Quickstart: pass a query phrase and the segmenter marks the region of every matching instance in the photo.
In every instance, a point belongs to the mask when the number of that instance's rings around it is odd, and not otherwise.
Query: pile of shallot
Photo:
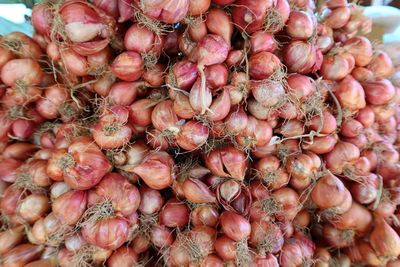
[[[48,0],[34,6],[31,20],[35,30],[33,38],[16,31],[0,37],[0,265],[6,267],[169,266],[212,267],[235,266],[240,267],[355,266],[400,266],[400,165],[399,158],[400,132],[400,69],[396,70],[389,56],[363,35],[371,31],[371,21],[364,16],[362,8],[345,0],[329,0],[318,6],[310,0]]]

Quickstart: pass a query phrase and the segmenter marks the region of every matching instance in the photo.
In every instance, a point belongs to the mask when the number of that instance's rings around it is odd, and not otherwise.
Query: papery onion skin
[[[149,187],[159,190],[166,188],[171,185],[174,179],[173,169],[174,165],[173,159],[165,152],[153,152],[143,159],[141,163],[132,170],[141,177]]]
[[[28,223],[32,223],[34,222],[46,214],[50,209],[50,205],[49,200],[45,195],[37,194],[33,194],[28,196],[21,201],[19,203],[16,211],[19,216]]]
[[[247,169],[247,162],[246,157],[243,152],[231,146],[224,148],[212,150],[209,154],[205,156],[205,161],[206,167],[210,170],[212,174],[224,177],[231,177],[239,180],[243,180]]]
[[[215,227],[219,221],[219,215],[218,210],[214,207],[210,205],[211,206],[206,205],[208,206],[200,206],[196,208],[191,212],[190,219],[191,223],[195,226],[202,225],[210,226],[211,227]]]
[[[2,255],[10,250],[23,241],[24,235],[23,230],[23,226],[17,226],[19,227],[12,228],[4,231],[0,233],[0,254]]]
[[[182,227],[186,225],[188,223],[189,219],[189,210],[187,206],[183,203],[180,202],[176,199],[171,199],[165,204],[163,208],[160,212],[160,224],[163,225],[170,227]]]
[[[355,60],[355,65],[363,67],[369,64],[372,59],[372,47],[370,41],[366,38],[361,36],[357,36],[350,39],[345,42],[344,47],[346,51],[352,54]]]
[[[17,178],[17,175],[18,169],[22,164],[22,162],[18,160],[11,158],[10,159],[6,159],[1,162],[0,165],[0,179],[4,180],[3,181],[12,183],[13,181],[14,183]]]
[[[164,203],[164,199],[161,195],[159,191],[157,190],[152,189],[145,185],[140,186],[141,203],[140,201],[139,211],[146,215],[152,214],[159,211],[162,207]]]
[[[128,182],[126,178],[121,175],[117,173],[110,173],[103,177],[99,184],[92,191],[98,196],[112,201],[113,207],[115,211],[119,212],[124,216],[128,216],[135,212],[139,207],[141,201],[139,191],[137,187]]]
[[[151,1],[147,0],[142,2],[141,8],[145,14],[153,18],[161,21],[165,23],[172,24],[176,23],[183,19],[187,15],[189,8],[189,4],[190,4],[189,0],[180,0],[176,2],[172,0],[162,1]]]
[[[161,225],[155,225],[157,226],[153,226],[151,234],[151,243],[155,246],[159,248],[162,248],[167,246],[171,246],[173,243],[175,238],[172,232],[168,227]]]
[[[111,64],[110,68],[114,75],[122,80],[127,81],[136,81],[143,75],[144,65],[142,57],[137,53],[132,51],[128,51],[120,54],[119,56],[115,58],[114,62]]]
[[[187,199],[193,203],[211,203],[216,202],[215,194],[201,181],[197,179],[187,178],[183,183],[182,187],[184,195],[185,195],[186,199]]]
[[[21,82],[27,85],[38,85],[43,77],[43,73],[39,64],[35,61],[31,59],[14,59],[9,61],[1,68],[1,72],[0,76],[3,83],[9,86],[14,86],[17,82]]]
[[[269,77],[281,68],[281,63],[278,57],[273,54],[272,53],[263,51],[256,54],[250,56],[249,61],[249,70],[250,77],[257,80],[261,80],[269,78]]]
[[[288,242],[283,245],[282,250],[280,256],[280,265],[284,267],[297,266],[301,265],[303,262],[303,257],[302,252],[300,247],[297,243],[293,242]]]
[[[364,90],[360,83],[350,76],[346,76],[335,88],[335,95],[342,107],[348,110],[353,112],[363,108],[366,106],[365,95]]]
[[[329,244],[334,247],[339,248],[349,247],[350,245],[354,243],[354,231],[350,229],[340,230],[329,224],[325,224],[323,227],[323,232],[324,236],[328,243]]]
[[[64,155],[68,161],[73,157],[73,163],[69,162],[64,171],[62,169],[65,182],[74,189],[81,190],[89,189],[98,183],[104,175],[111,170],[111,165],[105,156],[101,151],[99,147],[97,147],[89,137],[82,137],[75,140],[70,146],[68,150],[68,155]]]
[[[20,266],[24,266],[30,262],[40,258],[40,254],[41,255],[43,250],[43,246],[39,246],[27,243],[25,243],[14,248],[3,255],[3,264],[6,266],[14,266],[18,267]]]
[[[143,87],[144,87],[143,83],[139,82],[116,82],[118,83],[114,83],[109,92],[110,101],[115,105],[127,106],[132,104],[135,99],[136,99],[138,92],[142,86]]]
[[[38,4],[33,7],[32,12],[32,19],[31,17],[32,24],[37,32],[38,32],[42,35],[46,35],[45,36],[49,34],[50,26],[51,13],[44,3],[42,4]]]
[[[337,81],[342,79],[347,76],[346,75],[350,74],[352,70],[354,67],[355,61],[353,56],[349,53],[338,54],[340,55],[330,56],[324,56],[323,63],[322,63],[320,71],[323,77],[326,79]]]
[[[138,261],[138,254],[134,252],[133,248],[123,246],[115,251],[108,259],[107,262],[107,266],[114,267],[124,267],[131,266],[137,263]]]
[[[289,187],[284,187],[275,191],[271,194],[272,196],[272,200],[277,203],[278,207],[276,211],[275,210],[275,215],[276,219],[282,222],[290,222],[294,219],[298,212],[299,198],[299,196],[296,191],[295,191]]]
[[[124,44],[126,49],[130,51],[138,52],[139,53],[148,52],[153,48],[155,40],[155,35],[151,30],[146,27],[142,27],[137,24],[133,24],[127,31],[124,37]],[[140,42],[135,41],[140,39]]]
[[[284,61],[289,68],[290,72],[296,72],[300,74],[307,74],[311,72],[315,72],[320,69],[322,61],[322,54],[315,45],[305,42],[298,40],[294,40],[289,43],[285,48],[283,52],[283,57]]]
[[[89,243],[97,246],[101,248],[114,250],[120,247],[124,243],[128,240],[129,229],[128,224],[125,218],[115,217],[111,217],[102,219],[101,219],[93,223],[84,224],[81,231],[83,238]]]
[[[87,201],[87,193],[84,191],[70,191],[61,195],[53,200],[52,207],[53,212],[58,219],[62,222],[69,225],[73,225],[78,222],[81,217],[86,209]]]
[[[220,236],[215,242],[215,248],[216,252],[222,259],[226,261],[233,260],[235,259],[237,254],[236,247],[236,242],[227,236],[225,235]]]
[[[379,80],[372,82],[366,82],[362,84],[365,92],[367,102],[368,102],[373,105],[382,105],[388,103],[395,95],[395,89],[390,81],[385,79],[381,79],[383,80]]]
[[[99,35],[103,35],[106,39],[110,33],[106,27],[110,25],[103,24],[105,18],[107,20],[107,15],[101,10],[90,4],[85,2],[75,1],[71,1],[62,5],[59,11],[62,19],[65,25],[65,35],[73,42],[78,43],[82,43],[87,42],[92,40]],[[108,22],[112,24],[113,20],[109,18]],[[80,29],[81,31],[76,30]]]
[[[259,52],[265,51],[266,52],[273,52],[276,50],[277,46],[276,42],[273,37],[273,35],[267,32],[263,31],[258,31],[254,33],[253,33],[250,40],[250,45],[251,53],[255,54]]]
[[[357,203],[357,202],[353,201],[351,206],[349,210],[344,213],[340,215],[340,218],[330,220],[333,226],[334,226],[338,229],[344,230],[347,229],[351,229],[355,231],[360,235],[365,234],[370,228],[372,224],[373,219],[371,214],[364,206]]]
[[[333,175],[328,175],[319,179],[311,193],[311,197],[314,202],[318,207],[323,208],[328,208],[333,207],[340,204],[344,197],[347,190],[344,185],[340,179]]]
[[[239,241],[249,236],[251,232],[251,226],[249,222],[242,216],[234,212],[228,211],[223,212],[220,217],[220,222],[222,230],[229,238],[231,238],[236,241]]]
[[[86,76],[88,73],[89,68],[88,65],[87,58],[77,53],[73,50],[72,49],[68,49],[68,50],[63,51],[62,61],[65,66],[66,70],[72,74],[78,76]]]
[[[0,207],[3,214],[7,215],[11,215],[15,214],[16,209],[18,202],[19,201],[23,199],[26,195],[26,191],[25,193],[24,190],[14,187],[9,186],[4,192],[0,203]]]
[[[251,234],[249,240],[250,244],[259,248],[258,251],[261,255],[268,253],[272,253],[274,254],[280,251],[283,245],[284,241],[283,234],[278,226],[270,222],[261,221],[259,222],[256,221],[251,223]]]
[[[132,135],[132,130],[129,126],[125,125],[128,119],[129,112],[127,108],[119,106],[114,106],[114,109],[111,109],[111,113],[115,113],[107,118],[107,115],[99,119],[98,123],[93,126],[91,130],[93,138],[100,147],[104,149],[115,149],[122,146],[126,145],[129,141]]]
[[[220,258],[214,254],[211,254],[206,257],[205,258],[202,263],[202,266],[207,267],[223,267],[224,265],[224,263],[221,258]]]
[[[191,151],[198,149],[200,147],[206,143],[208,138],[209,132],[209,130],[203,123],[192,120],[193,121],[189,121],[182,126],[177,137],[176,136],[177,143],[180,147],[186,150]]]
[[[129,121],[134,125],[145,127],[152,123],[151,119],[152,111],[157,102],[154,101],[150,99],[141,99],[132,103],[130,107],[129,113]]]
[[[12,52],[20,58],[26,58],[39,59],[42,53],[41,47],[32,38],[21,32],[11,32],[1,37],[1,40],[5,47],[11,46],[10,48]],[[17,46],[16,44],[14,48],[12,43],[17,43]]]
[[[231,20],[231,17],[222,10],[220,9],[215,8],[208,11],[206,23],[208,31],[214,34],[216,34],[222,36],[230,48],[231,44],[231,39],[234,29],[233,24]],[[208,0],[204,1],[202,2],[207,2]],[[194,1],[199,1],[197,0],[191,0]]]
[[[233,21],[239,30],[244,31],[250,34],[261,29],[263,25],[267,10],[273,7],[273,1],[266,1],[244,0],[235,1],[235,5],[232,10],[232,15]]]
[[[383,218],[376,214],[375,219],[375,227],[371,233],[370,239],[370,243],[372,247],[376,252],[377,256],[396,257],[400,254],[400,238],[391,227]]]
[[[346,24],[349,20],[351,16],[351,12],[349,7],[345,6],[341,7],[338,7],[332,10],[332,12],[324,22],[326,25],[331,27],[334,29],[338,29],[346,25]]]
[[[387,53],[382,51],[378,51],[373,57],[371,61],[366,67],[368,69],[373,72],[374,76],[378,78],[388,78],[393,72],[393,64],[391,59]]]
[[[306,39],[310,38],[313,34],[315,29],[314,28],[314,22],[312,16],[308,13],[301,11],[299,11],[293,10],[290,14],[289,18],[286,25],[286,31],[292,38],[297,39]]]
[[[356,146],[351,143],[345,142],[338,142],[333,150],[329,153],[324,156],[324,158],[326,162],[327,168],[329,168],[333,173],[337,173],[338,174],[342,173],[348,163],[352,162],[356,160],[360,157],[360,150]]]

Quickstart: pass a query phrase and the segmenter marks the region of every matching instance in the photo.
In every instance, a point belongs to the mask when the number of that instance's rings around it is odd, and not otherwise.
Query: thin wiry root
[[[126,155],[124,154],[125,150],[125,147],[122,147],[120,148],[110,149],[106,150],[105,154],[108,159],[112,164],[113,165],[120,166],[122,165],[118,165],[118,162],[123,162],[119,159],[122,159],[125,163],[126,159]],[[127,144],[123,145],[125,146]]]
[[[13,106],[8,109],[7,115],[8,119],[12,120],[21,119],[25,119],[29,120],[29,118],[26,118],[24,113],[24,108],[21,106]]]
[[[268,215],[273,215],[277,213],[282,210],[280,203],[273,197],[268,197],[262,200],[261,201],[261,206],[263,211]]]
[[[336,207],[331,207],[333,208],[328,208],[320,212],[321,219],[322,218],[323,218],[327,220],[332,221],[340,220],[341,216],[341,214],[339,214],[339,209]]]
[[[178,127],[169,127],[158,134],[154,134],[150,132],[147,133],[155,139],[155,140],[159,140],[160,143],[164,143],[162,142],[165,141],[172,146],[175,146],[176,144],[176,138],[179,132],[180,131]]]
[[[22,55],[24,51],[22,51],[24,43],[20,40],[15,38],[5,37],[0,44],[0,46],[1,46],[9,50],[15,54],[18,55]],[[30,51],[26,51],[24,52],[28,52]]]
[[[307,122],[311,120],[314,117],[319,115],[323,119],[321,115],[323,111],[325,108],[324,100],[320,90],[316,89],[319,88],[316,85],[316,88],[315,92],[304,101],[297,100],[302,103],[300,105],[300,110],[304,116]]]
[[[47,132],[52,132],[59,124],[55,122],[46,122],[42,124],[36,129],[35,133],[39,135],[44,133]]]
[[[264,172],[259,172],[259,176],[262,181],[265,185],[269,186],[275,182],[279,177],[279,173],[278,173],[275,171],[266,171]]]
[[[141,10],[137,9],[136,9],[134,13],[134,17],[138,24],[147,28],[153,32],[158,35],[161,35],[170,32],[169,26],[159,21],[152,19],[144,14]]]
[[[198,27],[201,23],[205,21],[205,19],[201,16],[186,16],[183,20],[183,22],[189,26],[189,27],[186,28],[186,30],[190,27]]]
[[[200,122],[206,126],[207,128],[212,129],[214,125],[214,122],[208,119],[207,116],[197,114],[192,118]]]
[[[282,20],[282,18],[281,14],[278,10],[274,8],[269,8],[271,9],[268,9],[265,17],[264,26],[264,30],[268,32],[276,32],[282,29],[285,25]]]
[[[247,82],[240,82],[240,83],[236,85],[236,87],[237,91],[243,95],[244,102],[245,100],[246,102],[249,93],[250,91],[249,87]]]
[[[46,189],[37,185],[33,183],[32,179],[28,172],[27,171],[29,170],[25,170],[21,169],[24,170],[18,175],[16,180],[14,184],[16,187],[25,190],[29,190],[30,192],[41,193],[46,193]]]
[[[102,202],[100,202],[95,204],[87,209],[80,220],[77,224],[77,227],[82,227],[86,225],[92,225],[96,223],[97,221],[114,216],[115,214],[115,210],[112,204],[112,200],[106,199]]]
[[[50,12],[53,16],[53,19],[51,23],[50,35],[50,39],[58,44],[64,44],[65,41],[67,41],[67,36],[65,28],[64,23],[60,14],[60,9],[64,2],[64,0],[46,0],[42,2],[47,6],[47,7]]]
[[[15,90],[24,95],[25,95],[28,88],[28,86],[25,81],[24,81],[20,79],[18,79],[15,84]]]
[[[192,262],[196,263],[200,263],[204,258],[205,255],[204,254],[201,248],[194,238],[189,237],[187,233],[182,233],[184,234],[179,234],[178,237],[182,243],[182,244],[188,252]]]
[[[231,140],[231,141],[236,148],[240,150],[243,150],[246,155],[247,160],[248,159],[251,159],[251,152],[254,147],[255,147],[256,141],[253,137],[249,136],[242,136],[242,141],[240,144],[237,140],[236,137],[232,137]]]
[[[352,181],[365,185],[365,176],[358,175],[357,173],[357,169],[355,166],[348,164],[350,165],[346,165],[343,169],[343,175],[345,176]]]
[[[79,111],[72,103],[66,102],[62,104],[61,104],[59,108],[59,113],[64,117],[69,120],[73,119],[78,117]]]
[[[286,82],[287,72],[287,68],[285,65],[281,64],[280,64],[279,68],[275,71],[274,72],[268,79],[274,81],[282,83],[283,87],[286,88],[288,87],[287,80]]]
[[[138,227],[132,232],[130,240],[133,240],[136,236],[140,235],[144,235],[149,241],[151,238],[152,227],[158,223],[158,216],[157,214],[153,214],[149,215],[141,214],[139,217],[139,227]]]
[[[158,62],[159,57],[154,53],[150,51],[151,52],[145,52],[141,53],[141,54],[146,70],[153,70]]]
[[[57,230],[49,235],[45,243],[51,246],[58,246],[63,242],[64,242],[66,238],[73,235],[77,231],[74,231],[74,229],[67,225],[61,225]]]
[[[102,130],[105,135],[108,136],[112,136],[118,133],[121,129],[121,125],[118,123],[112,122],[114,123],[108,123],[105,125],[104,126]]]
[[[143,256],[145,257],[141,257],[139,261],[135,263],[134,264],[132,267],[144,267],[149,266],[149,262],[150,263],[152,259],[153,258],[148,255]]]
[[[179,91],[184,91],[182,90],[177,87],[179,87],[177,82],[176,77],[173,72],[172,69],[171,69],[168,74],[167,76],[168,76],[166,80],[168,80],[169,83],[167,85],[169,88],[176,89]],[[188,93],[185,91],[183,92],[185,92]]]
[[[62,44],[67,41],[67,34],[65,28],[64,23],[61,17],[57,11],[54,16],[50,33],[50,39],[54,42],[58,44]]]
[[[269,229],[268,230],[264,232],[264,238],[256,247],[257,250],[260,255],[265,255],[269,253],[275,248],[278,241],[279,241],[274,233],[274,232]]]
[[[354,239],[355,235],[355,231],[351,229],[348,229],[341,231],[340,235],[341,239],[346,240],[346,241]]]
[[[155,263],[155,267],[163,267],[168,266],[168,264],[170,261],[170,251],[169,247],[165,247],[167,248],[162,248],[159,252],[159,257]]]
[[[236,245],[236,248],[237,254],[235,262],[236,262],[236,266],[240,267],[244,267],[249,265],[249,263],[251,260],[251,253],[247,243],[247,239],[243,239],[239,241],[238,241]]]
[[[194,167],[199,165],[199,160],[198,158],[193,156],[188,156],[190,157],[185,157],[184,160],[179,163],[176,164],[176,172],[175,172],[177,177],[185,179],[189,174],[190,172]]]
[[[57,163],[60,168],[65,171],[66,171],[75,164],[75,159],[69,153],[65,153],[58,161]]]
[[[288,157],[294,155],[298,153],[299,152],[292,152],[286,145],[282,143],[282,139],[279,143],[278,141],[277,154],[278,158],[282,161],[283,165],[285,165]]]
[[[96,77],[97,79],[107,74],[111,74],[110,73],[107,66],[100,66],[102,67],[90,68],[88,71],[88,75],[90,75]]]
[[[4,214],[1,214],[0,217],[0,232],[1,232],[5,231],[13,227],[13,224],[8,216]]]
[[[215,149],[223,147],[226,147],[229,143],[229,139],[225,138],[219,138],[209,137],[207,141],[200,149],[203,152],[207,154],[214,150]]]
[[[75,267],[92,267],[93,265],[93,255],[96,253],[97,249],[93,246],[87,245],[78,250],[73,256],[71,260],[72,265]]]

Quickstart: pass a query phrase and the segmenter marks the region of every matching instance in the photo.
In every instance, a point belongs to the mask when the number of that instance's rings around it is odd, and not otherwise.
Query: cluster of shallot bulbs
[[[34,7],[31,20],[35,30],[33,38],[17,31],[0,37],[0,266],[15,267],[147,266],[192,267],[249,267],[358,266],[400,266],[400,165],[399,160],[400,130],[400,69],[396,69],[388,55],[361,35],[370,32],[371,23],[362,13],[362,8],[345,0],[329,0],[318,6],[311,0],[63,0],[41,2]]]

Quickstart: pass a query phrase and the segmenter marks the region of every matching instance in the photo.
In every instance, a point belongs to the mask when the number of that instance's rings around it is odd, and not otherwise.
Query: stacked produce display
[[[17,32],[0,37],[0,148],[1,152],[0,173],[0,264],[7,267],[88,266],[266,266],[353,266],[357,264],[372,266],[400,266],[400,211],[396,208],[400,203],[399,125],[400,121],[400,75],[386,53],[362,35],[370,31],[371,23],[362,13],[362,8],[345,0],[328,0],[319,5],[310,0],[125,0],[56,1],[38,3],[33,9],[32,22],[36,32],[32,38]]]

